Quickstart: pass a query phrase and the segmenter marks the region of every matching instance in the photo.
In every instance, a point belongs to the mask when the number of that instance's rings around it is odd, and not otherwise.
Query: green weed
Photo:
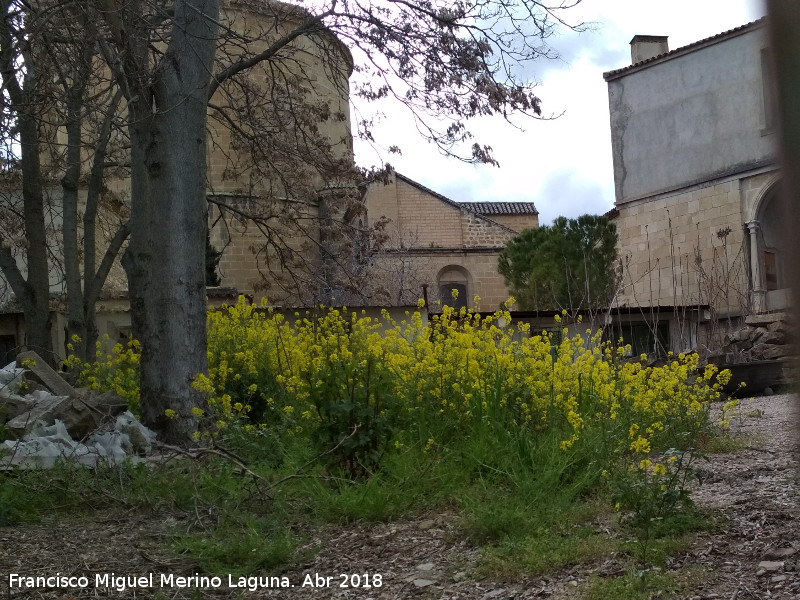
[[[749,448],[758,448],[764,445],[764,436],[748,435],[736,433],[731,433],[726,431],[719,435],[709,437],[704,440],[701,449],[705,453],[737,453]]]
[[[178,553],[187,555],[197,561],[203,572],[215,574],[248,575],[263,569],[270,570],[283,565],[292,557],[296,544],[292,534],[278,520],[250,516],[236,517],[229,515],[218,525],[210,529],[176,536],[172,543],[173,550]]]
[[[588,589],[584,594],[582,600],[649,600],[654,597],[666,600],[680,597],[680,587],[672,574],[649,571],[631,571],[622,576],[606,579],[596,577],[591,580]]]
[[[563,531],[544,529],[540,533],[527,537],[516,537],[507,539],[499,545],[490,547],[484,550],[478,571],[480,575],[513,579],[528,575],[539,575],[549,573],[563,567],[571,565],[592,562],[610,554],[615,548],[614,542],[590,527],[579,527],[574,529]]]

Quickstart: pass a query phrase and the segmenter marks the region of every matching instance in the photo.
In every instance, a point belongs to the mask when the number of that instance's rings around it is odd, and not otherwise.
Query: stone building
[[[349,79],[353,65],[349,49],[328,30],[316,29],[292,41],[267,60],[227,79],[216,88],[209,102],[207,148],[207,191],[211,242],[224,252],[221,263],[224,285],[250,292],[256,282],[263,282],[272,264],[280,273],[300,255],[311,274],[319,258],[306,249],[318,240],[319,207],[327,202],[332,204],[357,189],[352,151],[349,96]],[[215,59],[215,73],[261,53],[308,19],[308,14],[300,7],[275,0],[223,0],[221,10],[222,31]],[[63,254],[60,240],[62,186],[67,145],[64,99],[54,94],[44,105],[49,112],[42,125],[41,161],[43,165],[51,274],[51,312],[53,345],[58,353],[65,347]],[[98,263],[115,230],[128,218],[130,201],[129,148],[126,126],[112,125],[106,161],[116,166],[105,169],[98,215]],[[119,254],[97,303],[99,333],[123,338],[130,328],[130,315],[124,306],[128,281],[120,264]],[[25,343],[24,317],[4,281],[0,281],[0,353],[9,352]],[[81,178],[78,183],[78,213],[86,212],[88,174],[104,114],[99,109],[83,121]],[[6,228],[17,223],[7,217],[20,202],[19,181],[10,178],[16,171],[0,172],[0,207]],[[114,96],[114,81],[104,63],[98,58],[89,84],[98,90],[96,104],[110,107],[102,95]],[[15,251],[22,274],[28,273],[23,226],[16,226],[14,240],[4,232],[4,240]],[[78,218],[78,237],[83,238],[84,226]],[[124,103],[116,110],[124,124]],[[152,52],[158,56],[157,41]]]
[[[538,224],[533,204],[457,204],[399,175],[390,186],[365,188],[354,165],[351,128],[349,79],[354,66],[349,49],[328,30],[316,30],[298,37],[271,58],[225,81],[216,89],[209,104],[207,168],[208,219],[211,243],[223,253],[218,268],[223,287],[283,306],[309,306],[319,302],[344,301],[359,294],[361,304],[398,306],[422,296],[421,283],[428,283],[432,302],[442,289],[461,289],[460,302],[472,305],[475,294],[484,297],[481,307],[496,307],[508,297],[502,278],[497,272],[497,252],[517,230]],[[230,37],[219,42],[215,70],[264,52],[271,42],[284,37],[309,17],[301,7],[274,0],[224,0],[221,18]],[[99,332],[115,339],[127,337],[131,327],[125,299],[126,277],[117,260],[97,307]],[[114,200],[107,211],[116,226],[127,219],[130,181],[124,166],[106,171],[105,187]],[[0,352],[11,352],[24,342],[24,324],[18,305],[8,302],[0,308]],[[383,231],[398,230],[377,247],[370,247],[363,233],[382,216],[378,207],[391,195],[393,189],[395,206]],[[52,128],[54,154],[42,158],[53,169],[52,182],[59,180],[66,138],[64,124],[54,118]],[[55,303],[52,310],[54,346],[58,352],[65,346],[65,318],[62,304]],[[111,134],[117,164],[128,163],[125,128]],[[63,279],[57,264],[51,289],[56,297],[63,297]],[[48,193],[53,205],[58,206],[61,190],[56,182]],[[87,144],[85,161],[91,161],[93,148]],[[98,79],[107,82],[102,65],[98,67]],[[101,235],[109,240],[114,229]],[[87,191],[80,189],[82,203]]]
[[[350,204],[359,203],[358,179],[353,158],[348,81],[354,67],[350,51],[333,33],[323,30],[300,36],[268,60],[256,65],[219,88],[211,102],[226,111],[209,110],[208,189],[211,243],[223,252],[219,267],[223,285],[280,302],[314,301],[312,290],[325,288],[320,252],[320,221],[327,211],[347,213]],[[299,6],[277,1],[226,0],[223,13],[230,28],[249,40],[245,46],[236,38],[217,52],[222,65],[263,52],[272,41],[286,37],[309,17]]]
[[[625,270],[619,307],[647,307],[639,313],[661,321],[660,335],[668,335],[672,348],[687,348],[710,343],[709,332],[724,320],[734,325],[746,314],[782,309],[787,303],[782,236],[777,215],[775,185],[778,179],[770,62],[763,19],[674,50],[669,49],[667,36],[636,35],[631,42],[631,65],[603,74],[608,86],[615,187],[615,208],[612,213],[619,235],[619,251]],[[656,331],[651,321],[645,328]]]
[[[495,310],[511,295],[497,269],[499,254],[507,241],[524,229],[538,226],[538,212],[532,202],[513,203],[505,202],[456,202],[398,173],[394,173],[389,183],[377,182],[369,186],[365,199],[368,223],[372,226],[383,221],[384,240],[374,259],[373,285],[382,286],[389,294],[387,301],[392,304],[413,303],[423,295],[422,285],[426,285],[429,303],[434,310],[437,302],[489,311]],[[458,290],[458,298],[453,302],[452,289]]]

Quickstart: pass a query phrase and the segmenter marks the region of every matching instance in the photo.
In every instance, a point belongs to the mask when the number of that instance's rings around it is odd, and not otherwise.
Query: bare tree
[[[269,211],[295,203],[311,207],[310,214],[319,218],[319,190],[351,185],[338,174],[352,162],[346,151],[303,157],[310,169],[295,173],[285,168],[298,163],[283,158],[318,145],[305,134],[314,133],[314,124],[348,117],[318,102],[315,110],[297,112],[288,100],[299,95],[313,108],[315,87],[324,79],[307,67],[305,56],[315,54],[328,80],[345,90],[347,83],[341,40],[348,44],[363,61],[354,67],[359,76],[354,95],[369,100],[392,96],[413,111],[423,135],[437,144],[443,151],[473,162],[494,162],[489,146],[472,143],[464,155],[458,153],[471,138],[464,123],[475,116],[519,112],[534,116],[541,115],[540,101],[529,82],[521,78],[519,64],[555,55],[545,41],[564,21],[561,12],[578,2],[560,2],[552,6],[530,0],[496,0],[458,4],[417,1],[363,3],[331,0],[308,10],[272,1],[230,0],[220,12],[220,0],[96,0],[108,32],[99,42],[107,64],[125,98],[131,149],[131,237],[123,262],[129,278],[134,334],[142,342],[141,383],[143,420],[174,441],[187,441],[195,426],[191,410],[200,400],[189,384],[196,374],[205,370],[204,249],[206,224],[206,185],[217,185],[206,177],[207,128],[223,122],[234,134],[228,143],[212,137],[211,144],[230,149],[229,181],[248,181],[238,193],[264,200],[258,211]],[[255,10],[274,25],[266,41],[237,24],[235,14]],[[263,90],[272,103],[269,118],[282,117],[264,136],[259,105]],[[335,150],[339,142],[320,126],[317,135]],[[286,244],[282,240],[271,246],[279,261],[284,259]],[[260,215],[265,232],[273,232],[266,212]],[[324,241],[309,235],[325,257]],[[176,411],[178,418],[167,420],[165,409]],[[239,153],[249,156],[249,164],[239,163]],[[253,169],[267,161],[270,169]],[[213,122],[207,120],[209,101]]]
[[[4,133],[4,184],[0,199],[0,269],[20,303],[25,317],[26,345],[53,362],[50,311],[51,290],[66,287],[69,333],[92,345],[97,336],[94,314],[95,301],[127,233],[118,221],[110,225],[118,229],[97,268],[97,206],[108,198],[102,179],[118,100],[98,72],[95,56],[98,33],[89,14],[73,3],[51,1],[27,3],[10,0],[3,2],[3,19],[0,29],[0,71],[3,92],[0,98],[0,125]],[[83,249],[80,245],[79,206],[81,188],[86,190],[83,219]],[[86,165],[91,164],[88,182],[84,182]],[[81,253],[84,259],[83,275],[80,268]],[[85,344],[78,349],[84,355]]]
[[[105,242],[101,261],[97,261],[97,230],[100,204],[111,199],[104,182],[111,138],[120,135],[117,111],[122,96],[111,84],[96,58],[99,33],[95,24],[97,14],[66,3],[59,11],[60,18],[53,19],[56,31],[42,31],[41,42],[52,61],[56,84],[55,94],[65,99],[56,104],[59,125],[64,131],[64,145],[57,145],[49,151],[53,160],[59,159],[59,171],[63,172],[61,179],[62,233],[68,326],[67,334],[73,341],[74,351],[83,359],[91,359],[98,334],[95,311],[96,302],[113,264],[128,234],[126,218],[127,208],[123,202],[117,201],[118,211],[105,211],[105,216],[113,212],[120,218],[112,221],[113,231],[100,236]],[[81,190],[85,193],[82,222],[83,248],[80,244],[79,207]],[[125,161],[125,155],[117,158]]]
[[[0,24],[0,74],[2,78],[2,104],[4,120],[2,127],[7,139],[15,139],[19,146],[20,160],[11,161],[12,154],[7,157],[21,184],[22,205],[21,218],[24,225],[27,278],[18,266],[8,237],[0,241],[0,268],[23,307],[26,324],[27,345],[51,358],[52,352],[50,308],[49,304],[50,290],[45,213],[45,195],[41,174],[39,122],[48,107],[41,102],[41,89],[48,84],[47,75],[37,64],[41,56],[32,52],[27,43],[33,24],[23,17],[23,12],[13,0],[2,0],[3,18]],[[22,58],[28,59],[23,70],[19,63]]]

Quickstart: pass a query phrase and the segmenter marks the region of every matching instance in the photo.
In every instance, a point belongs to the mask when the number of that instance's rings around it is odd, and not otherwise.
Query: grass
[[[725,432],[720,435],[706,439],[701,447],[702,451],[708,453],[737,453],[750,448],[759,448],[763,446],[765,440],[763,436],[757,435],[751,435],[736,433]]]
[[[703,567],[695,565],[688,565],[676,571],[666,572],[656,569],[644,571],[629,569],[623,575],[607,578],[595,576],[590,579],[586,588],[581,596],[581,600],[648,600],[655,598],[662,600],[675,600],[686,598],[688,594],[702,585],[706,585],[715,578],[715,574]]]
[[[587,590],[581,600],[650,600],[657,593],[659,598],[666,599],[681,597],[681,588],[674,575],[655,571],[631,571],[622,576],[606,579],[595,576],[590,582]]]
[[[594,563],[614,555],[620,556],[630,564],[640,566],[642,549],[641,542],[633,529],[620,523],[609,503],[601,497],[586,499],[554,509],[558,502],[547,504],[547,510],[531,510],[525,518],[519,520],[517,529],[496,529],[495,536],[478,538],[484,548],[475,573],[479,577],[497,577],[514,580],[527,575],[543,575],[571,565]],[[715,528],[715,522],[698,511],[678,514],[655,524],[647,541],[647,563],[653,565],[664,566],[668,557],[684,552],[691,547],[696,532]],[[496,512],[512,518],[513,511],[502,508],[502,499]],[[486,523],[479,531],[485,531]]]
[[[174,552],[194,557],[203,571],[207,573],[223,573],[235,576],[245,576],[261,570],[271,571],[285,564],[294,557],[296,542],[289,530],[278,520],[254,517],[250,515],[245,515],[239,518],[226,518],[217,526],[210,530],[175,536],[172,545]]]
[[[588,527],[583,527],[561,533],[551,530],[545,530],[535,535],[510,537],[498,545],[485,548],[476,572],[479,577],[498,577],[505,580],[515,580],[527,575],[543,575],[571,565],[590,563],[609,555],[615,548],[614,541]]]
[[[77,469],[63,464],[50,471],[20,471],[0,476],[0,525],[33,519],[46,512],[66,514],[109,508],[141,513],[144,519],[175,515],[177,524],[168,533],[165,543],[172,552],[189,559],[204,573],[243,575],[277,573],[302,559],[297,550],[311,530],[326,525],[392,521],[435,512],[457,513],[459,534],[482,548],[478,564],[466,566],[472,577],[512,579],[549,573],[570,565],[591,564],[615,554],[633,566],[638,557],[632,532],[619,523],[592,456],[579,453],[550,452],[510,436],[507,440],[473,437],[447,450],[435,448],[428,451],[413,446],[387,457],[380,471],[361,481],[346,481],[322,464],[309,463],[308,451],[298,446],[275,447],[275,440],[261,440],[234,451],[247,456],[250,473],[221,457],[181,458],[160,466],[126,465],[117,468]],[[707,525],[694,514],[683,521],[674,519],[654,529],[648,552],[651,563],[662,564],[667,556],[685,550],[697,529]],[[641,585],[674,584],[654,576],[651,582],[639,585],[636,579],[593,582],[590,598],[636,598]]]

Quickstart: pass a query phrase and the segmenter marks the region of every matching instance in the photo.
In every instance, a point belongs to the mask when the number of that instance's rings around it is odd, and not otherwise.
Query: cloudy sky
[[[397,171],[457,201],[534,201],[540,213],[540,222],[545,225],[560,215],[573,217],[586,213],[602,213],[613,207],[614,197],[607,91],[602,73],[630,65],[630,39],[637,34],[669,36],[669,48],[675,49],[759,18],[765,13],[762,0],[584,0],[572,12],[573,21],[595,22],[593,30],[578,34],[567,32],[550,41],[563,57],[561,61],[539,63],[534,70],[544,114],[564,114],[553,121],[518,120],[522,132],[497,117],[473,123],[471,128],[479,142],[491,145],[501,167],[473,166],[440,156],[433,146],[416,137],[413,123],[401,107],[387,108],[387,119],[373,131],[376,139],[387,147],[394,144],[401,146],[403,153],[399,156],[360,142],[356,143],[357,160],[363,167],[390,162]]]

